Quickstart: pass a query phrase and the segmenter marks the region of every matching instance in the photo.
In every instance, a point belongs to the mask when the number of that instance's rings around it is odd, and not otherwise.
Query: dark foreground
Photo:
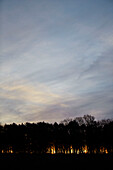
[[[64,154],[53,155],[45,154],[45,155],[27,154],[1,154],[0,157],[0,170],[8,169],[9,170],[28,170],[26,169],[36,170],[49,169],[47,170],[54,169],[59,169],[66,170],[64,169],[75,170],[86,170],[84,169],[90,170],[94,170],[92,169],[99,170],[113,170],[113,155],[62,155]]]

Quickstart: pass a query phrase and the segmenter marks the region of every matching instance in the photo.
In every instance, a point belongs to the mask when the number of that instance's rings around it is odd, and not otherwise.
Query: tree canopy
[[[90,153],[88,154],[97,153],[112,153],[113,151],[113,120],[107,119],[109,120],[106,120],[96,121],[94,117],[90,115],[85,115],[82,117],[77,117],[74,119],[64,119],[66,120],[60,122],[59,125],[56,121],[54,124],[42,122],[34,123],[17,124],[14,123],[9,125],[3,125],[5,126],[0,125],[0,153],[54,153],[75,153],[73,154],[82,153]]]

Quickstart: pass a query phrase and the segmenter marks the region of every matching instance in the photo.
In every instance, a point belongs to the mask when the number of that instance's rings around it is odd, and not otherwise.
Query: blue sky
[[[46,121],[51,122],[60,121],[66,118],[72,118],[86,114],[90,114],[96,117],[96,119],[113,118],[113,0],[56,0],[4,0],[6,1],[0,0],[0,19],[1,23],[0,30],[0,123],[8,123],[17,122],[15,123]]]

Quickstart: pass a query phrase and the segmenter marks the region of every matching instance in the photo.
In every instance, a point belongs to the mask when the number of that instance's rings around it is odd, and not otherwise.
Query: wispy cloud
[[[112,107],[113,95],[112,97],[113,85],[113,25],[112,21],[113,15],[113,2],[104,0],[94,0],[79,1],[67,0],[61,2],[48,0],[47,1],[39,0],[29,1],[7,0],[2,3],[1,17],[2,16],[1,38],[0,45],[1,43],[0,68],[0,121],[6,123],[14,122],[36,121],[40,120],[53,121],[59,121],[64,118],[69,117],[73,117],[78,115],[91,113],[95,115],[97,118],[112,117]]]
[[[50,88],[43,84],[40,84],[40,83],[36,86],[25,84],[27,83],[23,80],[22,79],[20,84],[20,82],[14,82],[10,83],[7,85],[1,85],[0,88],[0,98],[1,102],[0,109],[1,109],[0,114],[0,118],[2,122],[8,121],[7,122],[9,123],[17,119],[18,119],[17,122],[21,122],[21,120],[26,121],[32,120],[37,121],[41,119],[41,120],[45,118],[46,120],[46,116],[45,115],[48,108],[52,110],[54,110],[51,108],[59,108],[59,109],[67,107],[65,106],[69,107],[64,103],[65,98],[62,96],[56,93],[53,93]],[[51,111],[50,114],[52,114]],[[58,116],[57,114],[56,117]],[[42,113],[43,111],[43,115]]]

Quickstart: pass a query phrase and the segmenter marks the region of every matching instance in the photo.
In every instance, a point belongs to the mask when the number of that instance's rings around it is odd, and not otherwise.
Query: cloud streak
[[[1,12],[2,20],[0,46],[1,44],[0,65],[0,122],[4,123],[32,121],[47,121],[52,122],[67,118],[85,114],[92,114],[98,118],[113,118],[112,108],[113,94],[112,96],[113,88],[113,25],[112,21],[113,15],[113,5],[112,1],[101,0],[97,1],[90,0],[80,1],[66,0],[61,2],[48,0],[47,1],[39,0],[28,1],[24,0],[22,2],[17,0],[4,1],[6,2],[2,2],[2,8]]]

